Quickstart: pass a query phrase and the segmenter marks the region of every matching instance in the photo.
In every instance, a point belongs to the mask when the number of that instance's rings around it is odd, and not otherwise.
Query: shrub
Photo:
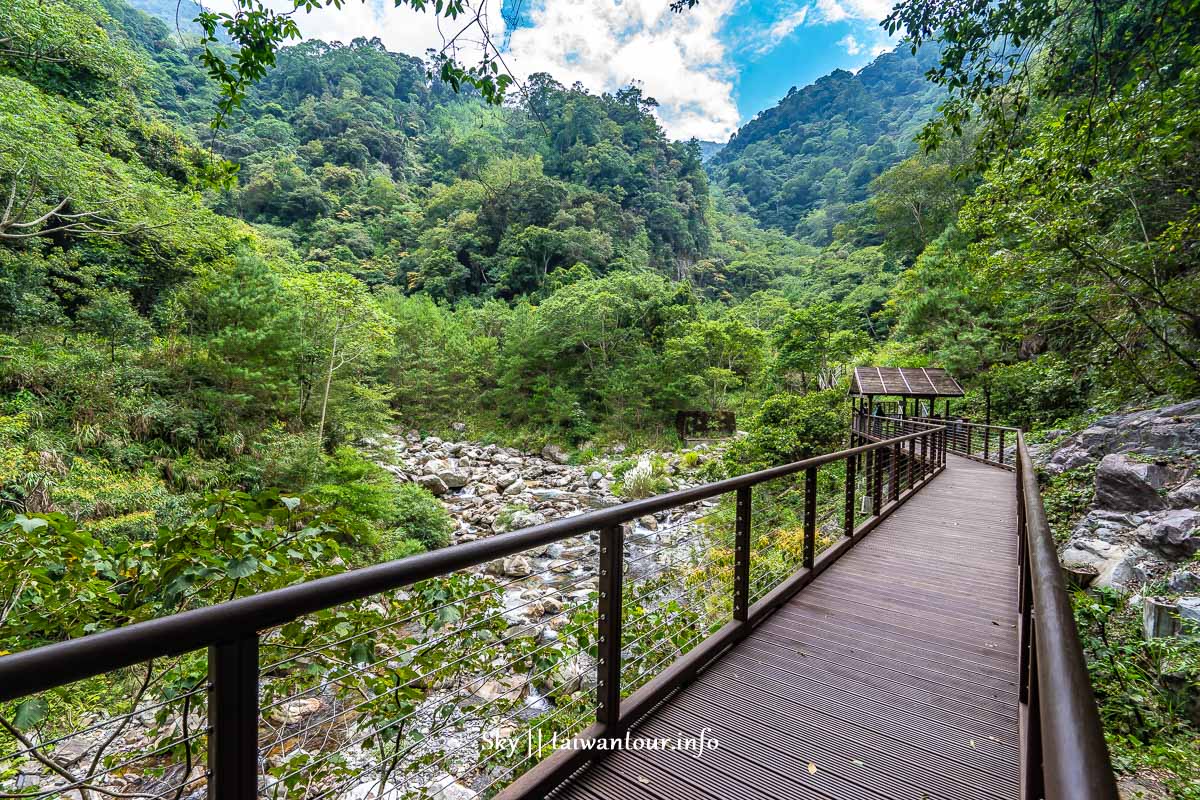
[[[613,490],[618,496],[634,499],[649,497],[669,491],[671,486],[667,473],[668,469],[666,459],[657,453],[641,457],[636,463],[625,462],[613,471],[618,480]]]
[[[429,491],[415,484],[407,483],[398,487],[392,512],[389,519],[393,529],[388,538],[393,542],[404,539],[415,540],[427,549],[437,549],[449,545],[454,523],[448,512]]]
[[[993,367],[987,374],[991,386],[994,408],[1001,412],[1005,421],[1028,427],[1038,424],[1052,424],[1081,410],[1085,402],[1086,394],[1084,383],[1065,359],[1053,353],[1046,353],[1032,360]]]
[[[840,444],[847,428],[848,413],[845,407],[845,395],[836,389],[802,395],[783,393],[774,395],[766,400],[752,422],[747,436],[733,445],[725,456],[729,470],[745,472],[791,462],[834,449]]]

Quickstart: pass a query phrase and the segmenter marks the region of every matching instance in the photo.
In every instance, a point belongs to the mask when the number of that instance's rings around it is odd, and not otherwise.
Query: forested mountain
[[[845,217],[847,205],[867,198],[870,181],[915,150],[914,137],[944,96],[944,90],[926,79],[925,73],[938,61],[940,50],[934,43],[913,55],[906,44],[880,56],[856,73],[839,69],[802,88],[793,87],[777,105],[762,112],[740,129],[712,160],[709,171],[740,208],[748,211],[762,226],[781,230],[822,245],[830,242],[833,226]]]

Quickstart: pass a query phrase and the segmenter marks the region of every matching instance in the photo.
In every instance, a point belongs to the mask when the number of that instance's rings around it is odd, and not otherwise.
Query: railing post
[[[619,718],[621,694],[622,594],[624,563],[623,529],[619,524],[603,528],[600,532],[598,633],[597,722],[608,725],[615,724]]]
[[[807,467],[805,471],[804,522],[804,536],[803,553],[804,567],[809,569],[813,568],[815,554],[816,509],[817,501],[817,467]]]
[[[209,717],[208,764],[211,772],[207,790],[209,800],[255,800],[258,792],[258,747],[259,691],[258,638],[254,635],[230,642],[211,645],[208,651],[209,691]]]
[[[748,618],[751,547],[751,510],[752,487],[744,487],[737,490],[736,497],[735,546],[733,601],[733,620],[745,623]]]
[[[890,457],[889,494],[890,501],[897,501],[899,497],[899,463],[901,455],[901,444],[897,442],[892,445]]]
[[[1044,782],[1039,689],[1037,679],[1037,653],[1036,632],[1031,625],[1028,654],[1027,673],[1029,677],[1027,694],[1024,745],[1025,751],[1022,755],[1021,795],[1023,800],[1039,800],[1044,797]]]
[[[929,435],[928,433],[920,438],[920,476],[923,481],[927,477],[929,470]]]
[[[984,461],[988,461],[990,457],[990,428],[986,427],[983,430],[983,457]]]
[[[884,451],[881,447],[871,451],[873,465],[872,476],[872,511],[875,516],[880,516],[883,502],[883,455]]]
[[[852,539],[855,526],[854,523],[856,495],[856,483],[858,460],[857,455],[852,455],[847,458],[846,465],[846,478],[844,524],[844,536]]]
[[[1005,433],[1002,428],[999,432],[999,451],[998,453],[999,463],[1002,467],[1004,464],[1004,445]]]

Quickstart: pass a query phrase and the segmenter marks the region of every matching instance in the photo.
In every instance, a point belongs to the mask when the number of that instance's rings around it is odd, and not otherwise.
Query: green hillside
[[[945,91],[925,79],[925,72],[937,62],[940,50],[936,45],[925,46],[914,57],[906,44],[883,54],[855,74],[839,69],[802,88],[793,87],[777,105],[761,112],[734,135],[724,149],[713,158],[709,169],[716,182],[732,197],[737,207],[747,211],[762,225],[825,245],[831,238],[833,226],[845,217],[847,205],[866,198],[871,180],[914,151],[914,136],[930,117]]]

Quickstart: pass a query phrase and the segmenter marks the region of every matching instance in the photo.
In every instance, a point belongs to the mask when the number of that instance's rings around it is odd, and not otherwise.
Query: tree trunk
[[[324,429],[326,421],[328,400],[329,398],[336,354],[337,338],[335,334],[331,346],[331,353],[327,373],[322,402],[318,434],[318,443],[323,446],[324,438]]]

